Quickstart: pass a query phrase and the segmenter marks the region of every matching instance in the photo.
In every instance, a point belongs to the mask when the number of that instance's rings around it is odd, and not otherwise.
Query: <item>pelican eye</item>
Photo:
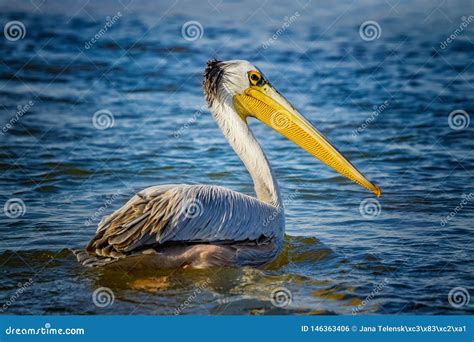
[[[260,86],[264,84],[264,80],[262,76],[256,71],[250,71],[249,74],[249,78],[251,85],[255,85]]]

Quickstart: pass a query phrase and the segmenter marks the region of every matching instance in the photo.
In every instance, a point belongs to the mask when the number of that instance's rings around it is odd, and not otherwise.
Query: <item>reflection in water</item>
[[[281,271],[290,263],[305,263],[302,259],[294,261],[285,257],[288,253],[286,249],[282,257],[267,269],[243,268],[222,268],[206,270],[183,269],[175,270],[145,270],[138,272],[129,272],[125,277],[123,269],[108,267],[99,277],[94,280],[93,288],[97,288],[102,286],[109,287],[116,293],[117,297],[126,300],[126,292],[131,289],[152,295],[149,300],[156,298],[172,297],[177,306],[167,308],[174,310],[178,309],[179,313],[189,313],[200,312],[201,308],[192,306],[203,306],[213,313],[219,313],[234,314],[252,310],[258,313],[309,312],[319,305],[322,300],[330,300],[339,298],[339,302],[349,300],[348,305],[353,304],[352,299],[343,294],[352,290],[343,286],[333,288],[329,281],[319,281]],[[273,306],[271,294],[274,288],[285,287],[292,293],[292,302],[281,308]],[[304,284],[308,292],[304,297],[293,295],[293,289]],[[149,302],[144,302],[140,305],[149,306]],[[312,300],[306,297],[313,296]],[[276,268],[276,264],[281,265]]]
[[[199,313],[226,314],[252,313],[257,314],[309,313],[350,313],[353,307],[359,305],[363,299],[355,294],[356,284],[335,281],[326,277],[315,277],[300,275],[313,268],[331,269],[331,265],[347,263],[345,259],[314,238],[286,237],[285,247],[279,258],[263,269],[249,268],[220,268],[200,270],[192,269],[154,269],[143,267],[133,268],[131,264],[114,263],[106,267],[89,269],[79,266],[69,249],[58,253],[37,251],[16,253],[6,252],[1,255],[0,261],[9,271],[9,277],[19,279],[25,274],[24,261],[28,260],[28,264],[35,272],[35,286],[22,296],[22,305],[29,305],[35,311],[38,295],[61,290],[66,282],[71,293],[65,296],[74,302],[78,302],[86,305],[80,309],[89,312],[97,310],[87,298],[95,289],[104,288],[112,290],[114,301],[112,305],[100,308],[102,313],[125,313],[132,309],[134,313],[187,314]],[[50,298],[47,306],[42,308],[40,312],[56,312],[73,313],[78,311],[77,306],[60,298]],[[272,292],[279,288],[287,289],[292,299],[282,307],[272,304]],[[376,274],[378,260],[367,260],[364,264]],[[366,311],[376,310],[374,303],[370,303],[370,307],[364,307]],[[343,272],[344,267],[339,266],[332,275]],[[80,292],[86,293],[86,298],[76,295]],[[79,282],[79,289],[74,283]]]

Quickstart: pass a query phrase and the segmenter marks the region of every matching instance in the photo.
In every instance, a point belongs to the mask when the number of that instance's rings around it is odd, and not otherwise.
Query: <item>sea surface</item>
[[[470,1],[224,1],[45,1],[1,1],[0,72],[0,207],[0,311],[4,314],[201,314],[474,314],[474,141],[472,115],[474,111],[474,3]],[[222,135],[205,106],[201,86],[203,70],[208,59],[247,59],[259,67],[270,81],[371,180],[382,188],[382,197],[378,199],[364,189],[344,179],[258,121],[250,123],[272,165],[285,198],[286,234],[284,251],[272,264],[261,268],[175,269],[171,270],[103,268],[87,269],[78,264],[69,249],[82,248],[91,238],[101,217],[122,206],[135,192],[152,185],[171,183],[199,183],[220,185],[253,195],[253,185],[247,172]]]

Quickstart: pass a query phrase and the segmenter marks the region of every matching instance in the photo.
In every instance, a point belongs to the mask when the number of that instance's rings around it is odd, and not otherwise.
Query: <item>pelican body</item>
[[[272,128],[345,177],[368,189],[379,197],[380,189],[369,181],[339,152],[282,96],[272,86],[257,67],[244,60],[222,61],[210,60],[205,68],[203,87],[206,100],[214,119],[235,152],[239,156],[253,180],[256,198],[220,186],[177,184],[152,186],[137,193],[121,208],[101,220],[94,236],[84,251],[75,252],[78,260],[86,266],[99,266],[122,260],[151,260],[153,267],[163,268],[186,267],[202,268],[222,265],[239,266],[249,265],[258,266],[271,262],[281,250],[285,231],[285,219],[281,194],[269,162],[247,123],[247,117],[254,117]]]

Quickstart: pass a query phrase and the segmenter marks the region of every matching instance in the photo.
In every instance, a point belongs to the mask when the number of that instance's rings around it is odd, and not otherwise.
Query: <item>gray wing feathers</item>
[[[273,225],[265,226],[264,221],[275,212],[276,208],[262,202],[255,198],[217,186],[190,186],[181,193],[180,199],[183,201],[180,206],[183,214],[175,216],[174,220],[160,242],[167,240],[174,241],[222,241],[229,240],[233,241],[256,240],[262,235],[272,236],[276,233]],[[191,208],[196,210],[188,210]]]
[[[273,238],[280,231],[274,226],[284,226],[280,220],[283,215],[274,215],[278,209],[257,199],[222,187],[202,185],[168,185],[148,188],[138,193],[121,208],[109,216],[103,218],[99,224],[96,235],[86,248],[88,252],[96,255],[118,257],[146,246],[162,244],[166,242],[178,241],[187,242],[215,242],[257,240],[263,236]],[[269,217],[277,217],[277,219],[268,221]]]

